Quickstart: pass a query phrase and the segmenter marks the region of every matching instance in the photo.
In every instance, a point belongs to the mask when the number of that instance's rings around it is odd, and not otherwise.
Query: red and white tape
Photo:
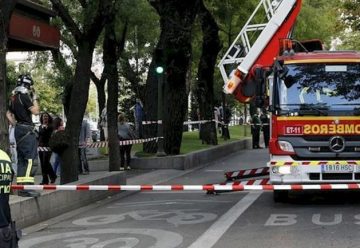
[[[141,139],[127,140],[119,141],[119,145],[121,146],[126,145],[137,144],[149,142],[154,140],[159,141],[157,140],[164,137],[154,137],[152,138]],[[93,143],[83,146],[79,146],[79,148],[97,148],[108,147],[108,142],[106,141],[102,141]],[[51,151],[50,147],[38,147],[38,151]]]
[[[269,175],[269,169],[268,167],[264,167],[262,168],[257,168],[245,170],[235,171],[225,172],[225,177],[228,179],[235,179],[251,177],[262,176]]]
[[[142,121],[142,125],[157,124],[162,124],[162,120],[157,120],[159,121]]]
[[[360,184],[332,184],[310,185],[262,185],[241,185],[243,184],[236,185],[231,184],[227,185],[13,185],[11,186],[13,190],[50,190],[73,191],[246,191],[261,191],[284,190],[302,191],[305,190],[358,190],[360,189]]]

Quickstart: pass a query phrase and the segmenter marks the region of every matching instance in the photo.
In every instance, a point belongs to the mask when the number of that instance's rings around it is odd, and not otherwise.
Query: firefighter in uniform
[[[13,173],[11,165],[11,161],[8,155],[4,151],[0,150],[0,248],[18,248],[18,241],[16,229],[14,224],[11,220],[11,216],[9,203],[9,199],[11,184]]]
[[[14,90],[10,100],[9,109],[7,112],[7,117],[11,124],[15,126],[15,138],[17,146],[18,161],[17,176],[16,180],[17,184],[28,185],[34,184],[34,175],[37,167],[34,161],[37,157],[37,139],[35,129],[32,120],[32,114],[37,115],[39,114],[39,110],[38,99],[33,88],[33,79],[28,75],[20,75],[17,81],[17,86]],[[35,197],[39,196],[39,193],[31,190],[22,190],[18,192],[18,196],[31,197]]]

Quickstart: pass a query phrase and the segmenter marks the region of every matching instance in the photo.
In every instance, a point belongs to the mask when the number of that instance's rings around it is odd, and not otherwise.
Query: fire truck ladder
[[[239,65],[238,69],[246,75],[255,62],[258,57],[286,18],[292,9],[296,2],[296,0],[260,0],[260,1],[256,8],[222,59],[218,65],[225,84],[228,82],[229,78],[225,66],[232,64]],[[263,23],[259,22],[259,17],[263,17],[265,12],[265,22]],[[226,93],[231,93],[234,91],[229,92],[225,86]]]

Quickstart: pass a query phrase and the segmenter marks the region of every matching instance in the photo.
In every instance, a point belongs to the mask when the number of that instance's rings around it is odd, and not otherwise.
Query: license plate
[[[322,172],[327,173],[349,173],[354,171],[354,169],[353,165],[342,165],[336,164],[334,165],[322,165]]]

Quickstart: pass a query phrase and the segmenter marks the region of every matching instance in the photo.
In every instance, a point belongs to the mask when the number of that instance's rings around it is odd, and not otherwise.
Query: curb
[[[215,146],[205,150],[202,150],[182,155],[169,156],[163,157],[139,158],[132,158],[131,163],[131,167],[134,169],[167,169],[186,170],[198,167],[199,165],[208,163],[221,158],[227,156],[240,150],[246,149],[250,149],[251,143],[251,138],[245,138],[245,139],[229,143],[222,145]],[[90,170],[108,170],[108,160],[93,160]]]

